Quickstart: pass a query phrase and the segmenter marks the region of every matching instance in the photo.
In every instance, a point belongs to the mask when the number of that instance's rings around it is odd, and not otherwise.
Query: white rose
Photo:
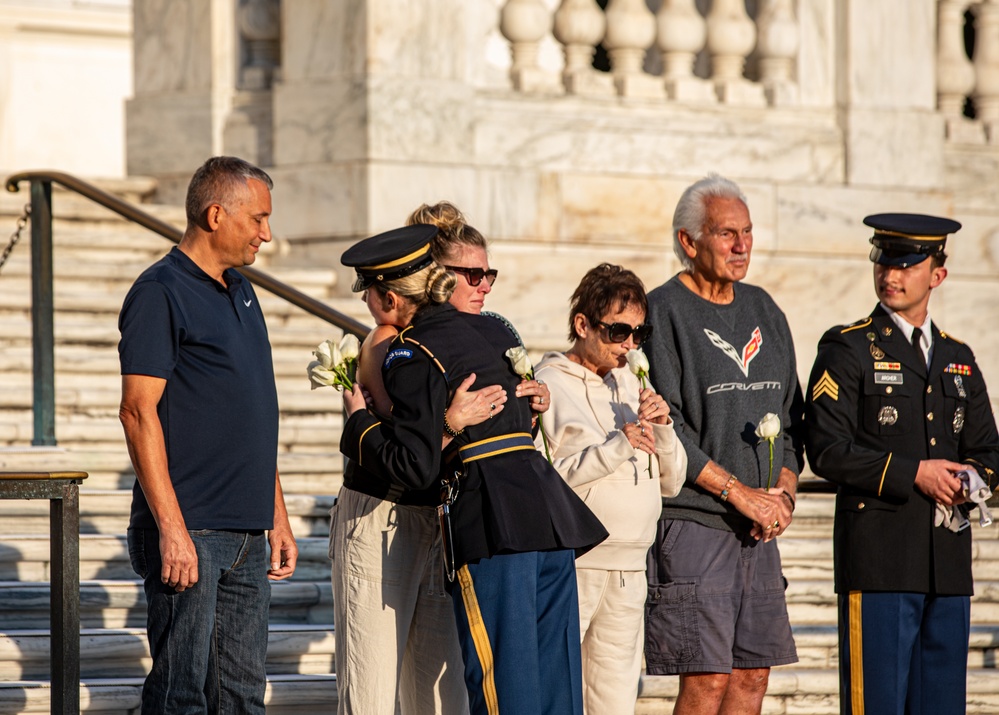
[[[507,350],[505,354],[509,360],[516,374],[525,377],[532,373],[533,367],[527,351],[523,346],[517,346]]]
[[[331,340],[326,340],[318,346],[313,353],[323,368],[330,369],[342,362],[342,359],[339,347]]]
[[[335,386],[336,374],[330,369],[324,367],[320,361],[311,361],[307,368],[307,373],[310,379],[311,387],[313,390],[323,386]]]
[[[773,413],[767,413],[762,419],[756,428],[755,433],[759,438],[772,441],[781,433],[781,425],[779,417]]]
[[[352,334],[348,333],[343,336],[339,346],[339,351],[344,361],[356,360],[359,356],[360,344],[358,338]]]
[[[639,349],[632,349],[626,354],[626,358],[630,371],[637,376],[641,376],[648,375],[650,369],[650,365],[648,359],[643,350]]]

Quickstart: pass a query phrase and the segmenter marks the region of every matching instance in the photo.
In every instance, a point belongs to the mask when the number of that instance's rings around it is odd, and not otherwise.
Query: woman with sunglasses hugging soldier
[[[585,711],[602,715],[633,715],[638,692],[644,632],[644,614],[647,595],[646,555],[654,540],[663,498],[677,495],[686,473],[686,454],[674,432],[665,400],[648,387],[643,388],[624,357],[650,337],[653,327],[646,322],[647,306],[645,286],[633,272],[605,263],[588,271],[571,297],[569,320],[570,349],[564,353],[548,352],[535,373],[551,388],[552,408],[542,421],[555,468],[611,533],[608,539],[577,560],[577,570]]]
[[[391,491],[381,477],[348,462],[343,485],[331,514],[330,557],[332,561],[339,715],[456,714],[468,713],[468,696],[463,676],[463,665],[451,601],[445,590],[438,519],[435,506],[439,501],[437,487],[424,496]],[[407,225],[424,224],[439,228],[429,242],[433,260],[457,275],[449,302],[460,312],[479,314],[499,272],[488,267],[487,242],[454,205],[446,201],[418,207],[407,219]],[[362,294],[378,324],[367,337],[361,349],[358,378],[369,394],[369,408],[379,415],[392,415],[392,405],[382,382],[381,369],[389,347],[404,326],[398,319],[399,304],[387,311],[376,291]],[[474,384],[474,375],[458,388],[448,408],[448,423],[457,431],[502,412],[508,396],[501,386]],[[542,412],[550,407],[548,388],[532,379],[516,386],[516,397],[528,397],[531,410]]]

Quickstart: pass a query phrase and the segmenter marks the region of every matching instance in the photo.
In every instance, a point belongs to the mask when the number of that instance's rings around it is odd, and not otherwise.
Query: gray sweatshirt
[[[770,471],[769,444],[754,434],[759,421],[769,412],[779,415],[783,431],[774,444],[772,487],[776,485],[782,466],[797,474],[803,466],[801,428],[803,408],[791,335],[785,316],[762,288],[736,282],[734,301],[724,305],[709,302],[688,289],[676,275],[649,294],[649,320],[655,327],[646,349],[651,365],[650,378],[656,390],[668,400],[676,432],[688,456],[687,478],[678,496],[665,502],[662,517],[693,521],[709,527],[741,532],[747,531],[752,524],[730,505],[693,484],[709,460],[714,460],[749,487],[766,487]]]

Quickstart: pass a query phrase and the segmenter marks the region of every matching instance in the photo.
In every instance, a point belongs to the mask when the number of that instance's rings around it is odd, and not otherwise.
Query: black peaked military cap
[[[862,222],[876,230],[870,241],[874,246],[870,255],[870,261],[878,264],[903,268],[917,264],[931,256],[943,254],[948,235],[961,229],[961,224],[951,219],[920,214],[898,213],[885,213],[867,216]]]
[[[355,292],[363,291],[375,282],[388,281],[412,274],[428,266],[433,260],[431,253],[431,240],[437,232],[437,227],[425,224],[417,224],[385,232],[362,240],[344,252],[341,258],[341,264],[355,269],[357,278],[351,289]]]

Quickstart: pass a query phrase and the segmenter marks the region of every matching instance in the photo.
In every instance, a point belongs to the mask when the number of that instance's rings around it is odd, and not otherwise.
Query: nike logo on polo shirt
[[[252,299],[248,300],[245,300],[243,301],[245,306],[248,307],[252,304]]]

